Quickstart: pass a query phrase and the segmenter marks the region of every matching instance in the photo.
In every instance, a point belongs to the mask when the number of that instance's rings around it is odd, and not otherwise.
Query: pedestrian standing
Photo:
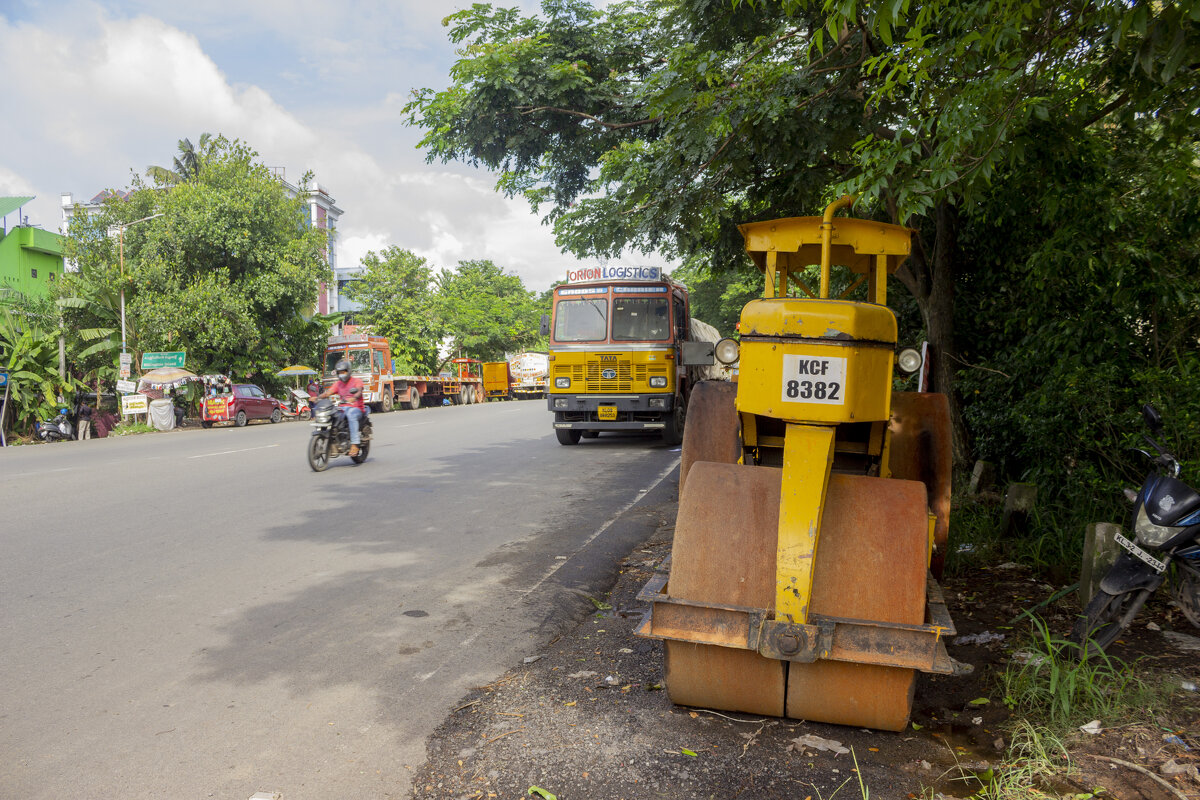
[[[78,440],[91,439],[91,430],[93,410],[86,402],[86,400],[81,400],[78,413]]]

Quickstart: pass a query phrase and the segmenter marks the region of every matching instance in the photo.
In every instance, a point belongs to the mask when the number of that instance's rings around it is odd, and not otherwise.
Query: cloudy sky
[[[87,201],[102,189],[128,187],[132,175],[153,164],[171,166],[179,139],[209,132],[243,140],[257,150],[266,165],[283,167],[292,182],[311,169],[343,210],[338,247],[339,267],[353,266],[368,251],[396,244],[425,256],[437,267],[451,267],[460,259],[488,258],[522,278],[528,288],[541,290],[580,262],[558,251],[551,233],[521,200],[507,200],[493,191],[494,177],[459,164],[427,164],[417,146],[421,131],[404,126],[402,109],[414,87],[445,88],[455,54],[440,21],[469,0],[207,0],[195,3],[142,0],[0,0],[0,59],[5,113],[0,114],[0,195],[37,195],[24,211],[31,223],[56,231],[61,225],[60,194],[68,192]],[[533,0],[507,0],[497,4],[535,9]]]

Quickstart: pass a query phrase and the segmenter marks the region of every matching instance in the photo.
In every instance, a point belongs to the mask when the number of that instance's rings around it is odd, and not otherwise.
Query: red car
[[[204,398],[201,410],[201,423],[204,428],[209,428],[215,423],[232,421],[238,428],[246,425],[248,421],[255,419],[268,419],[274,424],[282,419],[281,403],[265,393],[259,386],[250,384],[233,384],[231,390],[216,394],[210,394]]]

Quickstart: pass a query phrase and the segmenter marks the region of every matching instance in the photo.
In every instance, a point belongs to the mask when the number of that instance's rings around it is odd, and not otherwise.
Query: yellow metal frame
[[[739,225],[749,254],[764,273],[764,300],[749,303],[743,313],[737,404],[748,446],[779,446],[758,435],[757,417],[786,420],[776,560],[775,622],[800,626],[809,622],[815,552],[819,542],[825,498],[835,454],[837,425],[849,422],[873,422],[867,452],[879,452],[886,459],[886,436],[882,429],[889,417],[893,361],[897,332],[895,317],[886,307],[886,277],[897,270],[911,251],[911,231],[904,227],[845,217],[835,219],[836,212],[852,205],[854,198],[846,195],[828,206],[821,217],[799,217]],[[837,263],[858,276],[840,298],[830,298],[831,268]],[[800,272],[819,264],[819,285],[815,292],[800,279]],[[843,299],[867,280],[869,303],[854,302]],[[823,393],[807,403],[801,393],[806,391]],[[843,393],[836,403],[829,400],[830,391]],[[806,296],[798,299],[789,293],[793,286]]]

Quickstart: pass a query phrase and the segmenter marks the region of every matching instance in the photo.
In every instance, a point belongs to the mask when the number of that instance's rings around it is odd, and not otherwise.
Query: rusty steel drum
[[[739,417],[735,405],[737,385],[726,381],[703,381],[696,384],[689,400],[681,454],[679,488],[681,495],[688,474],[693,463],[700,461],[734,464],[738,462],[741,455],[741,444],[739,432]]]
[[[925,487],[915,482],[832,474],[815,558],[811,609],[814,614],[890,622],[921,623],[924,615],[927,527]],[[915,670],[838,661],[819,661],[810,664],[773,660],[749,650],[666,640],[666,686],[673,703],[899,731],[907,723],[915,681]],[[667,594],[690,601],[773,609],[775,604],[775,571],[782,472],[778,469],[698,461],[692,465],[680,500]]]
[[[934,535],[935,547],[929,568],[937,579],[941,577],[947,547],[952,487],[952,448],[949,403],[944,393],[894,392],[892,396],[888,466],[893,478],[921,481],[927,486],[929,507],[937,517]]]
[[[914,481],[831,474],[813,572],[812,612],[819,615],[908,624],[924,622],[928,528],[925,486]],[[916,670],[837,661],[818,661],[811,664],[791,663],[788,675],[786,716],[884,730],[902,730],[908,722],[915,685]]]
[[[680,500],[672,551],[668,595],[692,601],[767,608],[774,607],[774,575],[780,487],[780,471],[768,468],[699,461],[692,464]],[[778,716],[784,715],[786,662],[765,658],[754,651],[665,640],[665,683],[670,698],[677,704]]]

